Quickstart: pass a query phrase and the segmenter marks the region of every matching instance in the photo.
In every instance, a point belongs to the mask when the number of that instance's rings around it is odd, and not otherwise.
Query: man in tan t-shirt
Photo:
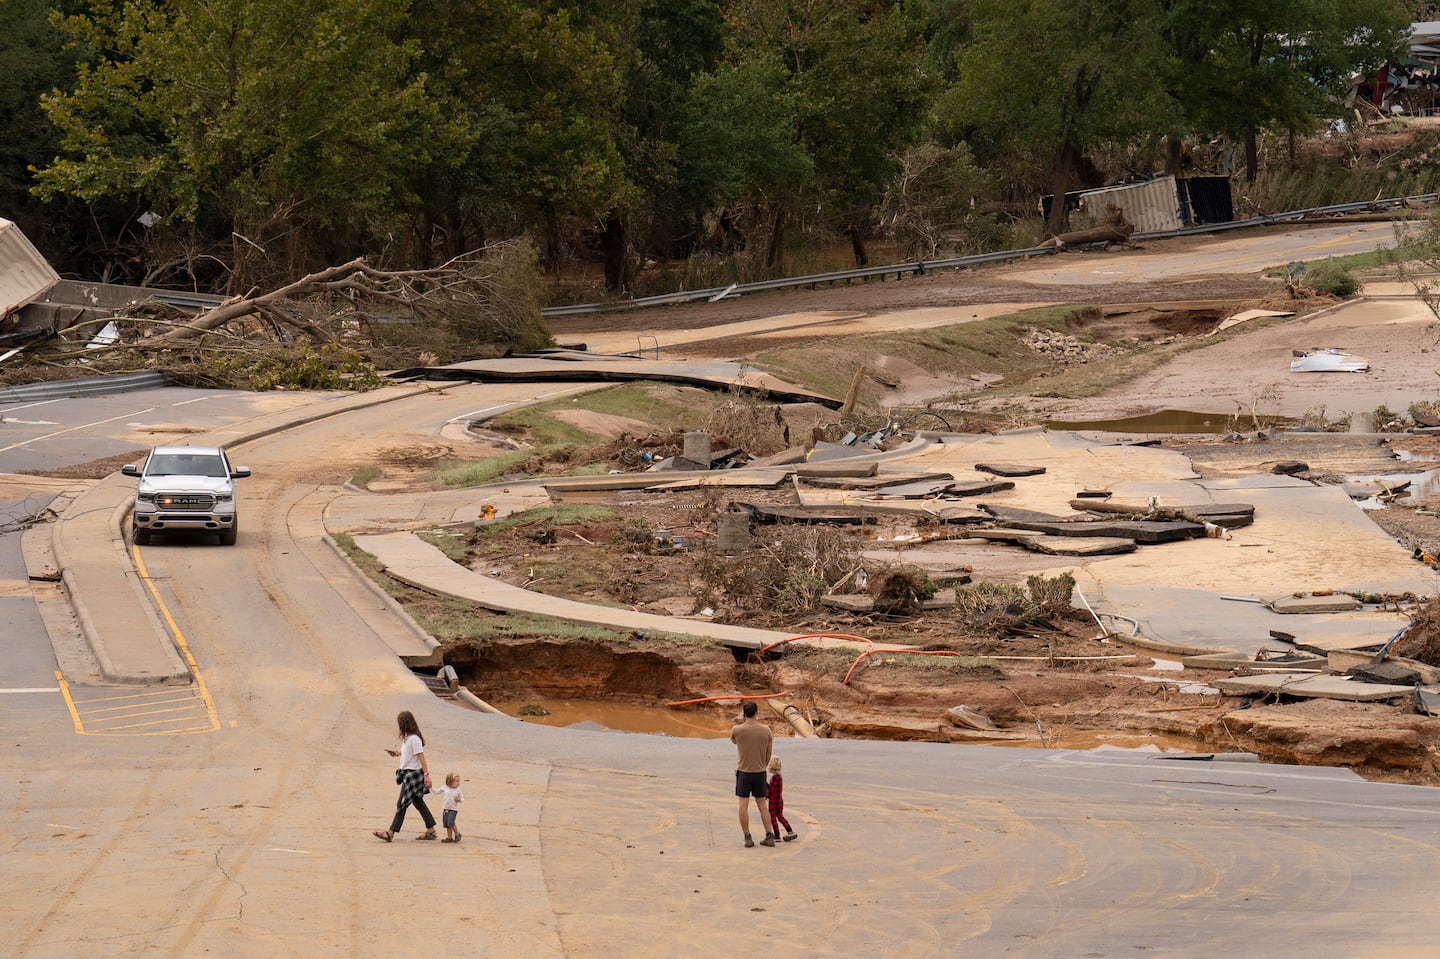
[[[776,845],[776,838],[769,813],[766,774],[772,751],[772,734],[769,728],[757,720],[758,707],[751,699],[743,704],[744,721],[732,728],[731,741],[737,745],[736,794],[739,801],[738,813],[746,847],[753,847],[755,843],[750,833],[748,809],[748,800],[753,797],[766,829],[766,835],[761,845],[772,847]]]

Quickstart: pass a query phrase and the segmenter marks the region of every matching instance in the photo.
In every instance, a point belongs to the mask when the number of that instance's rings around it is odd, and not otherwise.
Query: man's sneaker
[[[775,838],[771,835],[767,834],[766,838],[762,840],[760,844],[763,846],[774,847],[776,844]]]
[[[744,843],[745,847],[749,848],[755,846],[755,842],[751,836],[747,834],[744,838]]]
[[[798,838],[798,835],[792,831],[783,836],[783,841],[792,841]]]

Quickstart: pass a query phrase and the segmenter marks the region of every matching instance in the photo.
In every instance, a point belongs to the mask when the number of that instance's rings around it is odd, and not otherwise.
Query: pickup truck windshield
[[[146,476],[177,475],[186,475],[212,477],[225,477],[229,474],[221,457],[210,455],[174,454],[157,454],[152,457],[145,470]]]

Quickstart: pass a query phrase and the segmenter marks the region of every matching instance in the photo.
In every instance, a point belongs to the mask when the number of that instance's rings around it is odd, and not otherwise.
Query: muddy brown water
[[[587,723],[615,731],[693,738],[728,738],[735,721],[702,713],[678,711],[667,707],[593,701],[530,697],[521,701],[488,701],[494,706],[507,714],[528,722],[559,727]],[[525,706],[540,706],[548,715],[517,715]]]
[[[1177,410],[1164,410],[1158,412],[1116,419],[1085,421],[1046,421],[1044,427],[1054,430],[1092,431],[1130,433],[1219,434],[1226,433],[1233,429],[1251,429],[1255,425],[1246,417],[1243,424],[1237,428],[1233,415]],[[1284,427],[1294,422],[1288,418],[1260,416],[1260,425],[1265,428]]]
[[[600,701],[529,697],[523,700],[505,701],[490,700],[491,705],[523,721],[555,727],[567,727],[585,724],[612,731],[690,738],[727,739],[738,716],[733,719],[688,711],[678,711],[665,706],[613,703]],[[1043,739],[994,741],[974,740],[975,745],[1082,750],[1107,749],[1160,753],[1212,753],[1214,747],[1203,742],[1178,735],[1125,730],[1061,729],[1046,728]],[[544,708],[546,715],[516,715],[526,706]]]

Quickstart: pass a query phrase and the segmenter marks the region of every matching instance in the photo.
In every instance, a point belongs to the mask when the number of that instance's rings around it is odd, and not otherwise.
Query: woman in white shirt
[[[438,838],[435,829],[436,821],[425,803],[425,796],[431,788],[431,780],[424,752],[424,738],[412,713],[404,710],[396,716],[401,742],[399,750],[386,748],[388,755],[400,758],[400,764],[395,773],[396,783],[401,787],[395,814],[389,829],[374,831],[373,836],[390,843],[402,827],[408,807],[413,804],[422,816],[426,829],[417,839],[434,840]]]

